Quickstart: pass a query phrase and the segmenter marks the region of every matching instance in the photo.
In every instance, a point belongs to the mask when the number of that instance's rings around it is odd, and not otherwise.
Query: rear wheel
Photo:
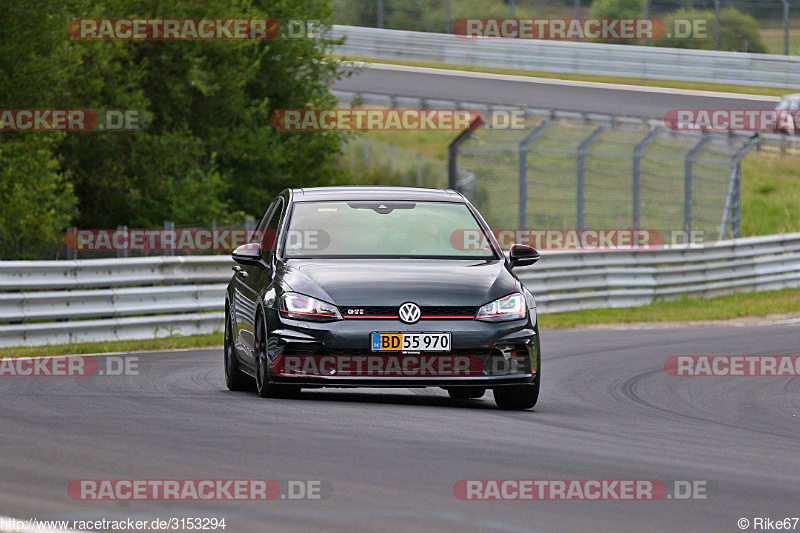
[[[459,400],[470,399],[477,399],[485,395],[486,389],[483,387],[456,387],[447,389],[450,398]]]
[[[268,351],[267,350],[267,337],[263,318],[259,313],[256,317],[255,356],[255,360],[256,390],[260,397],[265,398],[269,397],[278,398],[293,398],[299,396],[301,387],[288,385],[281,385],[270,383]]]
[[[224,344],[224,357],[225,379],[227,388],[232,391],[238,391],[251,390],[253,386],[253,380],[241,371],[236,353],[236,349],[234,343],[232,318],[226,313]]]

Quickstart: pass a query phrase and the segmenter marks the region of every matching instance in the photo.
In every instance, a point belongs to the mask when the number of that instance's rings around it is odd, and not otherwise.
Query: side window
[[[282,218],[283,204],[283,199],[279,197],[274,203],[273,209],[268,218],[268,220],[264,229],[262,243],[262,258],[266,260],[274,253],[277,241],[279,225]]]
[[[262,233],[270,218],[270,216],[278,203],[279,198],[276,198],[268,207],[264,215],[256,227],[251,237],[249,242],[253,243],[258,242],[262,240]]]

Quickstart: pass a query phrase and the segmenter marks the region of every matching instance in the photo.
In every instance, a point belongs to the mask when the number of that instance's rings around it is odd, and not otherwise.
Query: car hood
[[[285,262],[281,278],[287,289],[325,300],[340,306],[392,306],[411,301],[419,305],[478,306],[519,290],[519,282],[506,268],[503,260],[440,260],[418,259],[368,260],[312,260],[292,259]]]

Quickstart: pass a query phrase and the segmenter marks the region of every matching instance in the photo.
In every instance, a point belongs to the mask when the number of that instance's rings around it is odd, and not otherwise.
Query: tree
[[[4,7],[4,23],[0,30],[0,108],[135,110],[147,117],[150,126],[140,131],[1,134],[4,210],[14,197],[25,206],[45,190],[54,196],[42,205],[61,205],[72,219],[57,216],[50,221],[65,226],[73,222],[83,228],[112,228],[118,225],[154,227],[169,219],[181,224],[241,220],[245,213],[259,218],[273,196],[285,187],[341,183],[344,174],[337,164],[342,138],[335,132],[313,133],[281,132],[270,126],[270,115],[277,109],[329,108],[336,105],[328,86],[337,76],[338,63],[325,56],[331,44],[323,31],[332,18],[331,0],[174,0],[166,3],[149,0],[38,0],[32,3],[12,2]],[[67,22],[73,18],[267,18],[322,21],[313,37],[269,40],[171,41],[107,41],[73,40],[67,33]],[[23,160],[42,164],[35,193],[18,189]],[[19,233],[36,240],[52,232],[24,232]],[[68,199],[77,195],[79,212]]]
[[[63,248],[64,231],[77,212],[77,199],[73,193],[72,186],[67,180],[67,175],[59,171],[60,163],[52,152],[60,133],[39,136],[17,135],[14,139],[4,138],[0,145],[0,197],[2,204],[0,211],[0,259],[37,259],[47,255],[52,258],[55,251]]]
[[[759,33],[757,21],[752,17],[739,11],[733,7],[727,7],[720,10],[720,50],[759,53],[766,53],[767,49]],[[673,13],[667,20],[667,28],[675,28],[675,20],[704,20],[705,37],[677,38],[667,38],[656,41],[656,45],[666,47],[714,50],[714,12],[709,10],[698,10],[691,8],[684,8]]]
[[[590,18],[623,18],[628,19],[642,16],[644,8],[643,0],[596,0],[591,4],[590,11]]]

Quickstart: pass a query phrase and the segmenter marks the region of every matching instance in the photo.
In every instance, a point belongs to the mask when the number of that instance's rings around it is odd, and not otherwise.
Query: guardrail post
[[[788,0],[781,0],[783,5],[783,11],[784,33],[784,55],[789,56],[790,54],[790,42],[789,19],[789,4]]]
[[[608,128],[605,124],[597,128],[584,140],[579,144],[577,155],[577,197],[576,202],[577,218],[576,229],[584,229],[585,221],[585,160],[588,150]]]
[[[458,150],[461,144],[471,137],[474,130],[483,125],[483,117],[479,116],[471,122],[469,127],[458,135],[448,146],[448,188],[454,190],[458,190],[458,169],[457,162]]]
[[[711,140],[711,137],[704,133],[702,138],[687,154],[685,160],[685,173],[684,196],[684,230],[690,237],[692,229],[692,204],[693,200],[692,196],[693,178],[693,162],[698,153],[700,153]]]
[[[541,123],[528,134],[520,143],[518,148],[519,154],[519,201],[518,224],[517,228],[520,230],[525,229],[527,225],[527,163],[528,149],[531,143],[538,139],[553,122],[549,120]]]
[[[175,223],[171,221],[164,221],[165,238],[166,236],[166,232],[170,232],[170,231],[174,232],[175,228]],[[174,247],[166,247],[169,246],[165,244],[165,249],[165,254],[169,256],[175,256]],[[164,239],[165,243],[169,240]]]
[[[760,140],[756,137],[750,139],[745,145],[736,152],[731,161],[732,167],[730,180],[721,224],[718,236],[718,240],[723,240],[724,236],[724,232],[730,215],[732,234],[733,238],[741,238],[741,160],[754,148],[760,144]]]
[[[641,197],[641,157],[644,149],[652,143],[664,130],[660,127],[656,127],[639,143],[636,146],[633,151],[633,172],[632,195],[632,225],[634,230],[640,229],[641,221],[641,213],[640,209]]]

